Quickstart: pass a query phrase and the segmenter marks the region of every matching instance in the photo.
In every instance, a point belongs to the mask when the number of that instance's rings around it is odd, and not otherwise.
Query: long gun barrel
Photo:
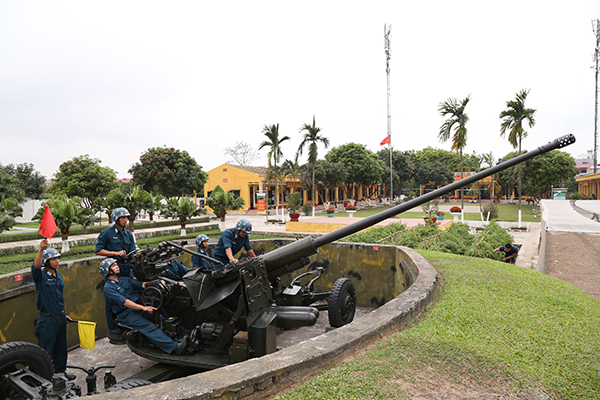
[[[279,276],[297,268],[293,265],[300,259],[317,253],[317,248],[370,227],[386,219],[425,203],[442,195],[470,184],[539,155],[555,149],[562,148],[575,142],[575,135],[569,134],[560,137],[540,147],[480,172],[396,206],[316,238],[310,236],[270,252],[263,256],[264,262],[269,272],[269,278]]]

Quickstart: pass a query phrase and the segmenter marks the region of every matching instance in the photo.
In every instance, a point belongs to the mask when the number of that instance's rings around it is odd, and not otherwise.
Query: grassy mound
[[[372,398],[403,399],[417,395],[433,398],[441,398],[454,392],[453,398],[496,398],[506,394],[526,398],[533,393],[536,398],[585,399],[600,398],[600,303],[578,289],[564,282],[530,270],[486,259],[464,257],[429,251],[421,252],[438,270],[442,283],[437,301],[415,324],[383,340],[364,354],[335,368],[325,371],[312,380],[279,397],[279,399],[355,399]]]

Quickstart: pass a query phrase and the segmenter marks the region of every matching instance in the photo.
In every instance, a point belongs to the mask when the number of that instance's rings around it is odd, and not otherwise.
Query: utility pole
[[[384,38],[385,44],[386,64],[387,86],[387,132],[390,139],[389,144],[388,142],[390,157],[390,204],[393,204],[393,182],[392,159],[391,131],[391,103],[390,80],[390,67],[391,51],[390,44],[391,28],[391,24],[389,27],[384,23]]]
[[[600,20],[597,19],[594,25],[594,21],[592,21],[593,30],[596,36],[596,45],[594,54],[595,66],[595,105],[594,128],[594,140],[593,163],[593,172],[596,173],[597,171],[597,152],[598,124],[598,85],[600,49]]]

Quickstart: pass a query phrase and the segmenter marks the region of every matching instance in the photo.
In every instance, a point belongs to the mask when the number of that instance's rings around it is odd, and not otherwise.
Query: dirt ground
[[[600,236],[577,233],[554,233],[548,232],[546,255],[546,274],[564,281],[582,290],[596,299],[600,301],[600,265],[598,261],[600,254]]]

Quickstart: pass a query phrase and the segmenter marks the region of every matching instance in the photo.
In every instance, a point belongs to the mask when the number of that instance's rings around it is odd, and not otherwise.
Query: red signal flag
[[[48,205],[46,203],[40,225],[39,232],[44,238],[49,239],[53,236],[57,229],[57,226]]]
[[[391,135],[388,135],[385,139],[381,141],[380,145],[383,145],[391,143]]]

